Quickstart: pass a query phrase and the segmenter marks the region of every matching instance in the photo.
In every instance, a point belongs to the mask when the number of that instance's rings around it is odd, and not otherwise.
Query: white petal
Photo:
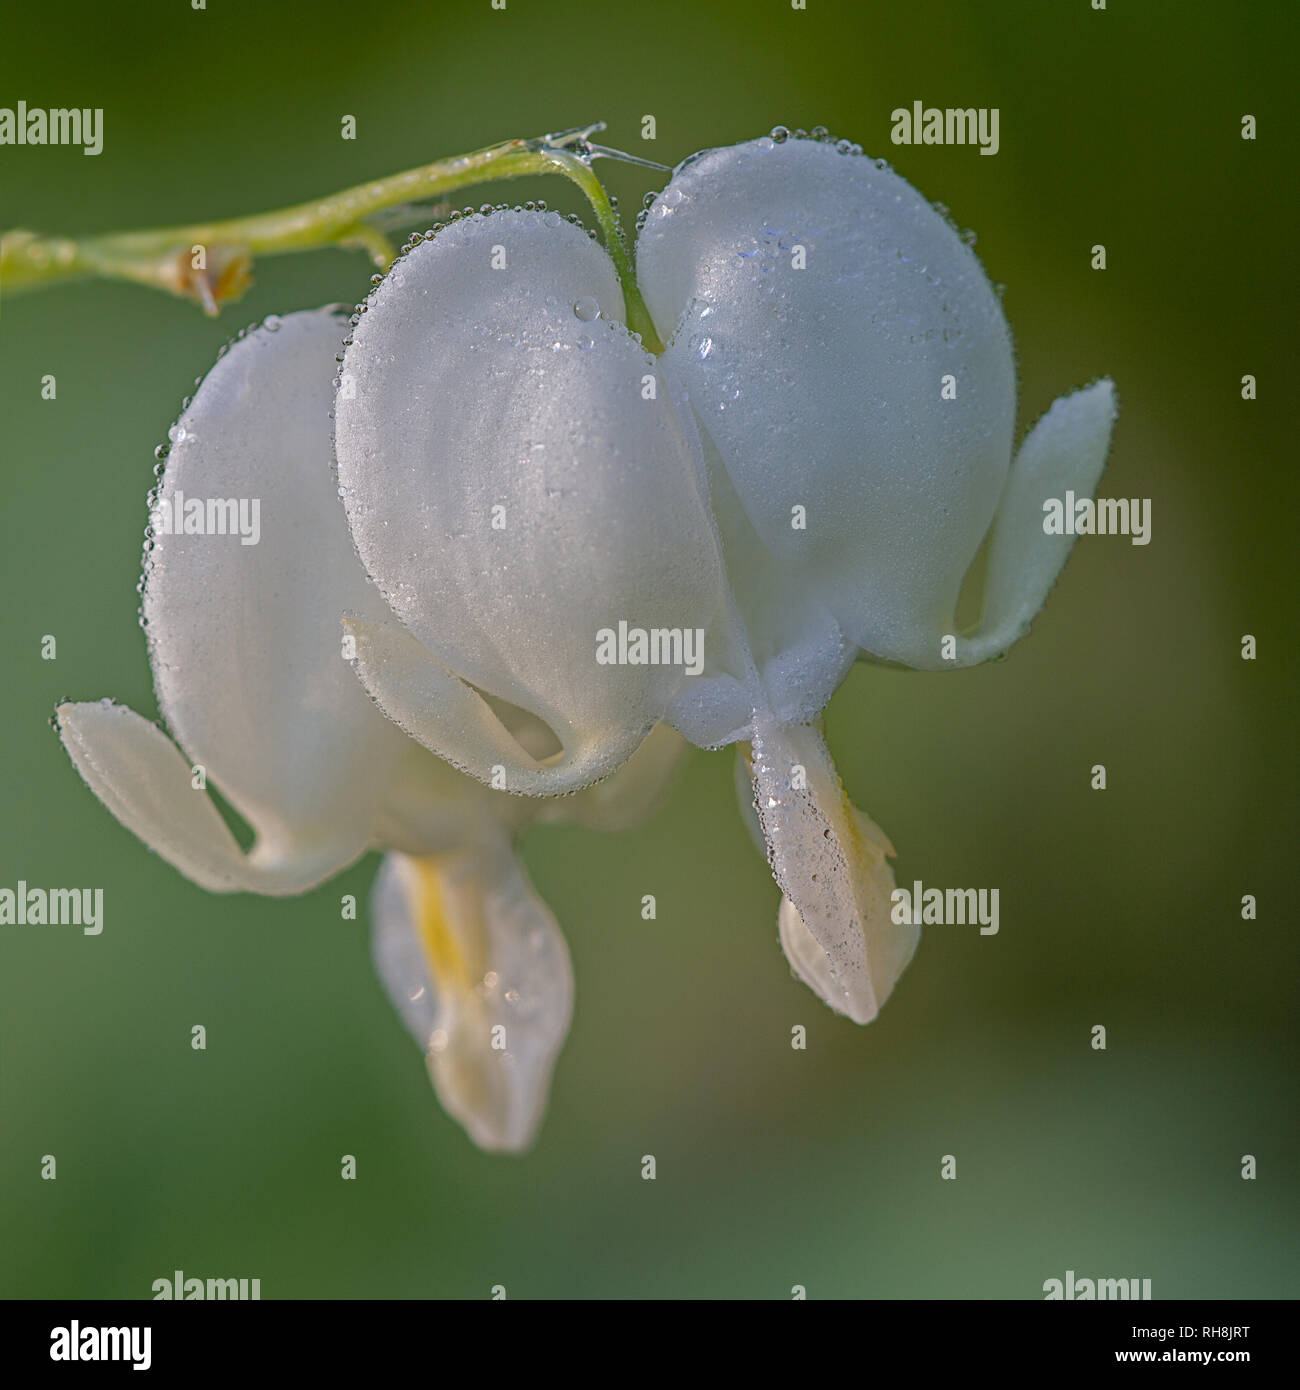
[[[555,920],[532,888],[505,841],[474,850],[420,859],[390,853],[384,860],[372,894],[372,948],[377,971],[409,1030],[425,1053],[430,1075],[442,1104],[482,1149],[515,1152],[530,1146],[545,1111],[554,1062],[568,1031],[572,1012],[573,978],[567,950]]]
[[[750,738],[756,712],[781,723],[806,723],[816,718],[842,680],[858,649],[846,641],[836,620],[777,565],[750,522],[714,443],[706,433],[702,440],[714,519],[727,567],[728,605],[705,637],[711,660],[705,674],[682,684],[665,716],[684,736],[703,748],[716,748]]]
[[[1016,388],[1009,335],[998,301],[974,254],[936,211],[894,172],[820,142],[763,140],[708,152],[681,168],[651,210],[637,247],[638,278],[656,325],[672,337],[664,361],[681,376],[758,537],[787,581],[828,608],[849,640],[882,657],[909,662],[930,653],[949,621],[964,576],[992,517],[1009,466]],[[942,378],[955,377],[956,399],[941,400]],[[806,508],[806,530],[791,525],[795,507]],[[753,606],[733,575],[742,610]],[[795,269],[796,247],[804,248],[805,269]]]
[[[778,918],[782,943],[795,972],[832,1008],[861,1024],[874,1020],[915,950],[920,928],[894,924],[890,909],[894,878],[886,857],[893,849],[875,823],[849,804],[819,732],[810,726],[769,726],[756,729],[752,752],[754,799],[773,873],[786,898]]]
[[[365,848],[388,771],[407,745],[405,738],[372,707],[343,657],[341,617],[345,609],[380,617],[386,610],[354,556],[331,470],[330,415],[335,356],[344,328],[335,312],[324,310],[290,315],[239,340],[216,362],[178,422],[159,493],[182,518],[190,509],[179,502],[234,499],[256,504],[260,533],[253,545],[232,534],[157,534],[147,559],[144,607],[159,705],[179,745],[258,833],[255,855],[264,864],[314,863],[328,853],[340,868]]]
[[[856,872],[862,875],[858,890],[858,900],[866,904],[864,914],[868,968],[877,1007],[883,1006],[899,976],[909,962],[919,941],[920,927],[895,925],[891,918],[891,894],[896,886],[893,871],[884,856],[895,853],[881,831],[862,811],[855,807],[853,814],[858,833],[865,845]],[[791,898],[783,896],[778,915],[778,930],[783,950],[795,974],[832,1008],[847,1013],[841,1002],[842,994],[832,968],[831,959],[806,924]]]
[[[628,829],[643,822],[660,802],[687,746],[669,726],[657,725],[620,769],[601,781],[576,793],[555,797],[518,796],[492,789],[462,774],[412,741],[392,777],[376,828],[376,841],[386,847],[418,856],[440,853],[480,841],[502,830],[515,834],[534,822],[579,825],[608,833]],[[513,718],[507,719],[515,736],[530,742],[530,731]]]
[[[607,729],[595,724],[572,731],[561,762],[545,761],[533,756],[480,692],[446,669],[421,642],[389,614],[379,621],[365,621],[347,616],[343,628],[353,638],[355,671],[377,706],[401,730],[472,777],[503,791],[536,796],[552,795],[590,785],[631,756],[646,735],[640,727]]]
[[[762,824],[758,818],[752,766],[752,752],[747,743],[737,745],[733,766],[733,783],[742,820],[758,853],[766,858],[767,847]]]
[[[720,601],[721,581],[715,540],[702,493],[698,443],[656,365],[619,323],[624,307],[610,259],[582,233],[553,214],[501,213],[454,223],[399,261],[372,296],[345,357],[336,421],[338,471],[358,552],[398,618],[442,670],[428,679],[442,702],[417,722],[409,704],[421,694],[414,669],[377,666],[363,676],[379,701],[428,747],[477,776],[503,762],[517,791],[555,792],[586,784],[624,761],[662,713],[684,677],[680,667],[596,664],[597,636],[601,629],[706,626]],[[474,700],[447,687],[448,676],[535,715],[555,732],[564,754],[544,775],[528,757],[508,757]]]
[[[306,891],[334,873],[359,851],[349,840],[325,843],[287,859],[269,863],[257,855],[247,858],[206,792],[193,786],[191,765],[160,729],[126,707],[107,701],[63,704],[57,709],[58,727],[63,744],[82,777],[114,816],[184,875],[203,888],[216,892],[245,891],[279,895]]]
[[[1115,390],[1110,380],[1102,380],[1089,387],[1058,399],[1028,434],[1016,458],[996,520],[991,542],[982,620],[972,637],[958,642],[957,664],[974,664],[1005,650],[1025,633],[1055,583],[1076,537],[1044,533],[1044,502],[1051,498],[1063,502],[1068,490],[1078,498],[1093,497],[1105,463],[1116,410]]]

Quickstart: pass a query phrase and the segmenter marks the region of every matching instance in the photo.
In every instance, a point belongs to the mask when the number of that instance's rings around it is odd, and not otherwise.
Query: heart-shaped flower
[[[833,1007],[864,1023],[874,1017],[915,947],[916,929],[889,922],[889,841],[848,803],[815,722],[857,655],[928,669],[971,664],[1001,653],[1027,629],[1064,563],[1072,537],[1044,534],[1042,502],[1067,490],[1091,496],[1104,463],[1115,407],[1109,381],[1058,400],[1012,456],[1016,385],[1010,338],[997,296],[959,233],[898,175],[843,143],[765,138],[688,159],[651,206],[637,245],[636,284],[666,350],[655,358],[624,325],[629,308],[610,256],[557,214],[501,211],[451,223],[398,260],[358,315],[340,375],[336,414],[337,473],[357,551],[390,610],[353,619],[358,674],[383,711],[423,745],[488,784],[540,796],[581,788],[622,765],[660,719],[700,746],[748,745],[751,790],[772,868],[785,896],[780,933],[797,972]],[[982,620],[971,635],[954,631],[958,592],[986,535],[990,548]],[[542,721],[559,751],[542,759],[520,744],[500,716],[501,701]]]
[[[299,893],[316,886],[372,847],[389,849],[372,901],[374,955],[386,988],[423,1049],[441,1101],[483,1148],[517,1150],[530,1143],[544,1111],[553,1063],[568,1031],[574,984],[564,939],[514,854],[511,840],[529,821],[561,818],[616,827],[646,812],[675,760],[680,740],[664,727],[615,778],[579,796],[552,803],[509,796],[465,777],[406,737],[374,707],[350,670],[341,619],[345,611],[378,619],[385,608],[356,561],[331,469],[330,416],[335,358],[346,326],[335,310],[318,310],[270,320],[225,351],[171,431],[173,443],[152,505],[142,609],[159,706],[176,741],[130,709],[108,701],[60,705],[56,720],[65,746],[86,782],[118,819],[191,880],[215,892]],[[520,744],[545,754],[550,734],[534,718],[502,707],[502,717]],[[246,855],[205,790],[209,780],[253,830],[256,839]]]

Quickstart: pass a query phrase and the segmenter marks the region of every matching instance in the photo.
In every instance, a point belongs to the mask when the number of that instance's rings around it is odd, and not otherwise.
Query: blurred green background
[[[172,3],[29,7],[0,54],[0,105],[104,107],[105,152],[0,148],[0,224],[79,234],[261,211],[483,144],[604,118],[609,142],[674,163],[698,148],[817,122],[863,143],[971,228],[1017,337],[1022,431],[1063,391],[1110,373],[1122,404],[1104,493],[1153,499],[1153,542],[1084,541],[1030,637],[1003,664],[943,675],[857,669],[830,706],[827,732],[848,789],[894,839],[899,881],[1001,887],[1001,934],[934,927],[879,1021],[864,1030],[832,1015],[789,974],[775,935],[777,893],[734,808],[730,755],[694,753],[650,826],[626,837],[541,828],[523,846],[532,877],[568,933],[578,981],[577,1013],[539,1145],[522,1160],[481,1155],[437,1106],[422,1064],[370,970],[364,924],[339,921],[339,894],[366,894],[377,858],[298,901],[207,896],[143,848],[86,791],[46,723],[58,698],[113,697],[155,714],[135,591],[153,448],[226,337],[261,315],[362,296],[371,271],[360,254],[331,250],[260,262],[254,289],[217,322],[149,290],[90,282],[2,300],[0,323],[5,578],[0,882],[104,887],[106,930],[0,927],[0,1294],[143,1297],[164,1274],[261,1277],[264,1297],[532,1296],[809,1297],[1038,1297],[1051,1276],[1149,1276],[1156,1298],[1296,1294],[1294,811],[1291,590],[1295,513],[1294,320],[1294,161],[1284,161],[1294,35],[1288,6],[964,4],[679,0],[597,5],[555,0],[391,5]],[[889,110],[914,101],[1001,108],[1001,151],[889,146]],[[457,197],[460,202],[536,197],[579,211],[576,195],[555,180]],[[600,166],[629,211],[657,181],[647,170]],[[339,1180],[340,1154],[358,1155],[359,1181]],[[1089,269],[1092,243],[1106,243],[1110,269]],[[189,1049],[191,1024],[208,1027],[207,1053]],[[1244,632],[1259,638],[1259,661],[1239,659]],[[1258,896],[1259,920],[1241,921],[1241,894]],[[1258,375],[1259,401],[1239,398],[1245,372]],[[791,1025],[807,1025],[808,1051],[790,1050]],[[44,1153],[58,1156],[57,1182],[39,1180]],[[1258,141],[1239,139],[1244,112],[1258,117]],[[957,1156],[958,1180],[940,1181],[941,1155]],[[57,401],[40,400],[42,374],[57,375]],[[1110,789],[1088,789],[1100,761]]]

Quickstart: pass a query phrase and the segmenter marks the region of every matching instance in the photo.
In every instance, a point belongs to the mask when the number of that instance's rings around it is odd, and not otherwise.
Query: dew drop
[[[773,128],[770,133],[770,137],[774,143],[779,144],[786,142],[790,137],[790,132],[786,127],[778,125]]]
[[[592,296],[585,296],[574,302],[573,311],[577,318],[585,322],[593,321],[600,313],[598,301]]]

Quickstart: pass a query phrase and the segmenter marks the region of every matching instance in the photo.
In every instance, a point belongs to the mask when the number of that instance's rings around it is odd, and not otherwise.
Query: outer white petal
[[[260,499],[260,540],[249,546],[230,536],[158,535],[147,563],[144,608],[160,706],[179,743],[268,842],[290,846],[325,839],[364,841],[388,764],[403,751],[404,741],[367,702],[344,658],[340,622],[345,609],[379,617],[384,607],[356,561],[331,473],[330,419],[335,358],[346,325],[329,309],[289,315],[235,343],[211,370],[180,420],[158,496]]]
[[[1056,581],[1075,541],[1074,535],[1049,535],[1044,532],[1044,502],[1051,498],[1062,502],[1068,490],[1078,497],[1093,497],[1105,464],[1116,408],[1114,386],[1106,379],[1087,388],[1058,399],[1028,434],[1017,455],[998,513],[992,537],[982,619],[974,635],[958,643],[957,664],[972,664],[1000,653],[1024,635]]]
[[[855,807],[852,812],[860,847],[853,870],[861,875],[856,894],[864,924],[868,969],[877,1009],[882,1007],[919,944],[920,926],[893,923],[891,895],[895,887],[894,873],[885,856],[895,854],[886,836],[865,813]],[[778,915],[778,928],[782,947],[793,970],[823,1001],[838,1012],[846,1012],[858,1022],[871,1021],[856,1016],[842,1004],[842,993],[831,959],[807,925],[791,898],[783,896]]]
[[[886,837],[867,816],[850,805],[818,731],[810,726],[758,727],[753,743],[753,796],[773,873],[785,896],[779,915],[780,938],[793,969],[830,1007],[861,1024],[874,1020],[915,950],[920,928],[894,924],[890,909],[894,879],[886,857],[893,852]]]
[[[660,333],[673,335],[664,361],[680,374],[753,527],[786,580],[825,605],[849,639],[881,657],[909,662],[930,654],[951,618],[961,582],[993,515],[1009,467],[1016,388],[1009,335],[998,301],[974,254],[939,213],[894,172],[820,142],[761,140],[707,152],[681,168],[652,208],[637,247],[638,278]],[[941,400],[942,379],[955,377],[956,399]],[[806,530],[791,526],[795,507],[806,508]],[[806,268],[795,268],[801,246]]]
[[[84,780],[119,821],[193,882],[212,892],[242,890],[273,894],[303,892],[339,868],[332,845],[273,864],[246,857],[207,794],[193,787],[191,765],[161,730],[128,708],[107,701],[63,704],[57,710],[59,732],[65,748]]]
[[[384,860],[372,894],[372,948],[377,971],[409,1030],[425,1053],[431,1078],[442,1103],[482,1149],[517,1152],[530,1146],[544,1114],[554,1062],[568,1032],[572,1011],[573,981],[567,949],[555,920],[531,887],[511,849],[502,841],[475,849],[421,860],[391,853]]]
[[[848,841],[847,868],[855,876],[854,911],[863,925],[867,971],[877,1006],[882,1006],[919,943],[920,926],[898,926],[891,917],[894,876],[887,859],[895,856],[893,846],[878,825],[860,809],[851,807],[854,835],[844,834],[841,843]],[[783,894],[778,915],[778,932],[785,955],[796,975],[830,1007],[863,1023],[871,1018],[858,1018],[847,1006],[829,954],[806,924],[794,902]],[[760,854],[769,850],[755,802],[756,794],[750,758],[739,749],[735,762],[735,783],[741,814]],[[781,868],[781,873],[799,875],[798,864]],[[838,819],[838,830],[848,831],[846,821]]]
[[[335,355],[344,328],[335,312],[320,309],[274,320],[233,344],[210,371],[177,424],[153,515],[157,521],[165,501],[183,521],[190,502],[210,503],[246,503],[245,520],[258,520],[255,544],[236,534],[156,533],[146,557],[144,609],[159,705],[188,763],[196,764],[258,833],[248,866],[231,860],[229,834],[202,792],[190,789],[186,763],[146,721],[130,722],[107,706],[66,707],[60,718],[70,753],[102,801],[158,851],[204,886],[298,892],[352,861],[365,847],[389,770],[408,743],[368,702],[343,657],[340,619],[345,608],[379,616],[386,610],[356,561],[332,478],[329,423]],[[199,838],[206,833],[214,837],[206,853]]]
[[[609,258],[583,234],[553,214],[500,213],[453,223],[398,262],[373,295],[346,352],[336,413],[338,475],[359,554],[414,644],[376,638],[361,677],[386,711],[434,751],[485,781],[502,765],[509,790],[548,793],[590,783],[626,759],[653,725],[684,678],[680,667],[597,665],[597,633],[603,628],[706,627],[720,600],[720,565],[701,485],[698,443],[656,365],[620,324],[624,303]],[[554,765],[509,755],[476,692],[507,701],[546,722],[564,749]],[[423,692],[420,664],[431,668]]]

